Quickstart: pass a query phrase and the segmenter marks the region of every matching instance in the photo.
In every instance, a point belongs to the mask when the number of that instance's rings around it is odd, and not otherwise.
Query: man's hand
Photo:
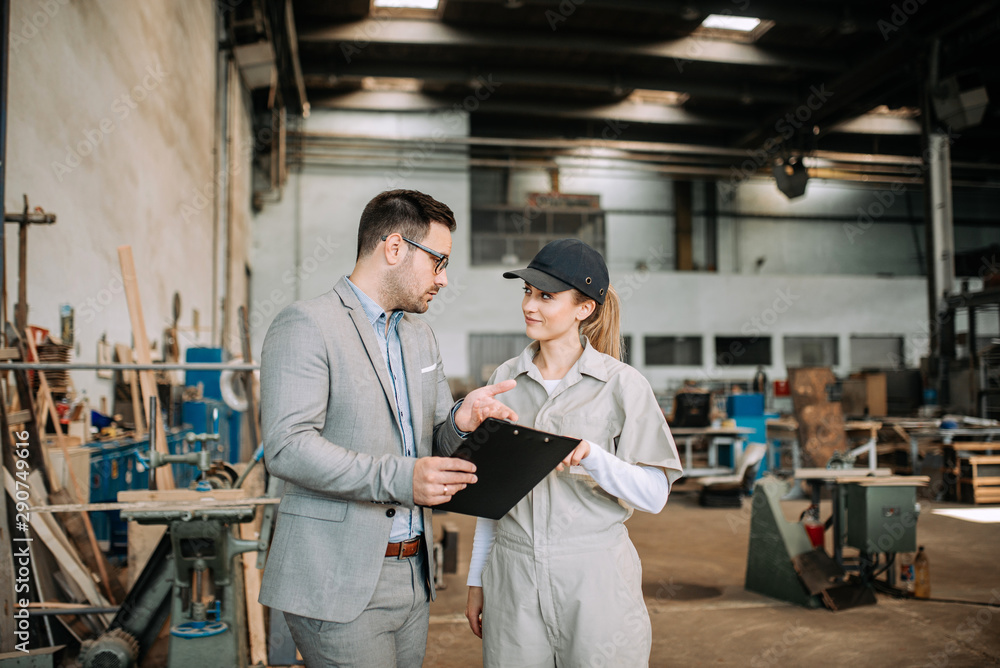
[[[482,637],[482,613],[484,606],[484,595],[482,587],[469,586],[466,614],[470,626],[474,634],[481,639]]]
[[[450,501],[453,495],[478,480],[475,474],[476,466],[470,462],[457,458],[435,457],[421,457],[416,460],[413,477],[413,496],[415,504],[421,506],[436,506]]]
[[[557,470],[562,471],[564,466],[576,466],[580,464],[582,460],[590,455],[590,443],[585,440],[581,440],[577,446],[567,455],[561,463],[557,465]]]
[[[479,388],[469,393],[455,414],[455,422],[458,429],[464,432],[474,431],[484,420],[490,417],[513,422],[517,420],[516,413],[496,399],[495,395],[511,390],[516,386],[516,380],[510,379],[499,383]]]

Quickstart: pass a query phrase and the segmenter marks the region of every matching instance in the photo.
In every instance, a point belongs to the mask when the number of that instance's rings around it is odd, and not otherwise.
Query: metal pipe
[[[93,614],[102,614],[117,613],[120,609],[116,607],[79,607],[81,608],[33,609],[29,609],[28,614],[32,616],[74,615]]]
[[[186,370],[191,371],[252,371],[259,370],[260,366],[256,364],[195,363],[149,364],[123,363],[61,363],[19,362],[0,362],[0,370],[31,370],[54,371],[91,370],[130,370],[141,371],[145,370],[164,371]]]

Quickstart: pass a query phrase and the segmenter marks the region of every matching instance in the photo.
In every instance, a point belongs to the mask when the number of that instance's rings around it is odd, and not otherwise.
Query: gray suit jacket
[[[351,287],[342,278],[331,291],[315,299],[293,303],[279,313],[267,332],[261,356],[261,396],[265,462],[270,473],[286,481],[258,601],[267,606],[323,621],[346,622],[358,617],[372,597],[381,569],[396,506],[414,507],[412,484],[415,459],[402,455],[402,435],[391,382],[370,322]],[[398,324],[418,457],[451,454],[462,441],[448,419],[453,403],[435,337],[428,325],[408,313]],[[426,542],[432,542],[431,510],[423,509]],[[432,549],[427,552],[431,574],[434,570]]]

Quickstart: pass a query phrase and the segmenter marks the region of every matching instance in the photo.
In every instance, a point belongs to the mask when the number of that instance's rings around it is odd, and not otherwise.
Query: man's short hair
[[[369,255],[375,250],[383,236],[398,232],[403,236],[417,242],[422,241],[429,231],[432,222],[446,225],[451,232],[457,228],[453,212],[448,206],[421,192],[412,190],[393,190],[380,193],[368,203],[361,216],[358,233],[358,244],[357,259]]]

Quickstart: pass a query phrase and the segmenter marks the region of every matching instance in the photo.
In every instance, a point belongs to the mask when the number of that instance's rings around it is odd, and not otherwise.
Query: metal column
[[[954,246],[953,215],[950,170],[950,147],[948,134],[932,133],[928,139],[928,161],[927,184],[930,195],[930,218],[932,247],[929,255],[934,265],[934,293],[937,312],[941,313],[943,309],[943,299],[954,291]]]

